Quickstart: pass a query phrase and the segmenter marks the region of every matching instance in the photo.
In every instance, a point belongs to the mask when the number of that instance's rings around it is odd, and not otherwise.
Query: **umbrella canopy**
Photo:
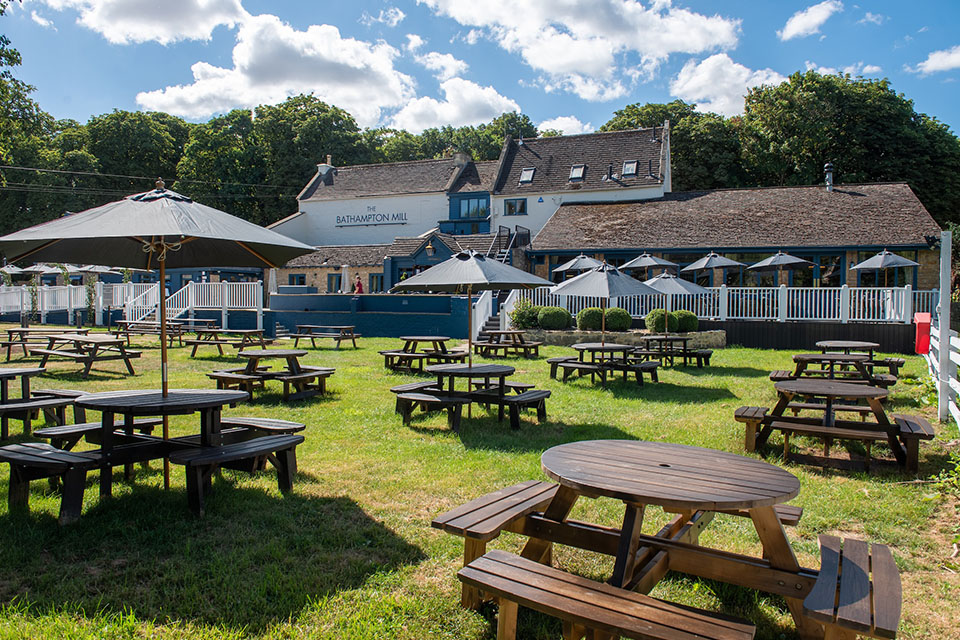
[[[85,265],[80,268],[81,273],[96,274],[103,274],[120,275],[121,272],[102,265]]]
[[[600,266],[602,262],[593,258],[580,254],[571,260],[553,269],[553,273],[572,271],[585,271]]]
[[[645,281],[643,284],[655,289],[658,293],[679,295],[688,294],[700,294],[711,293],[713,292],[709,289],[678,277],[676,275],[665,272],[655,277]]]
[[[620,266],[620,270],[625,271],[636,269],[649,268],[653,267],[666,269],[673,268],[680,266],[668,260],[652,256],[648,253],[644,253]]]
[[[23,273],[24,270],[15,266],[16,265],[9,264],[4,266],[0,269],[1,271],[9,275],[14,275],[18,274]]]
[[[164,290],[165,268],[229,266],[275,267],[297,256],[312,252],[314,248],[216,209],[195,202],[185,196],[165,189],[163,181],[158,179],[155,190],[129,196],[121,200],[24,229],[0,238],[0,249],[10,262],[25,258],[64,262],[109,261],[110,266],[152,269],[159,267],[161,294]],[[161,295],[159,307],[161,362],[161,391],[165,398],[168,390],[165,298]],[[164,460],[165,487],[169,487],[169,462]],[[168,437],[168,423],[164,417],[163,436]]]
[[[748,267],[749,269],[759,271],[780,271],[784,269],[798,269],[813,266],[813,262],[779,251],[777,253]]]
[[[472,291],[489,290],[505,290],[553,285],[550,281],[477,253],[471,249],[457,253],[450,258],[416,275],[402,281],[391,288],[391,292],[414,291],[431,291],[457,293],[465,292],[471,301]],[[468,366],[472,366],[472,311],[468,314]]]
[[[62,272],[58,268],[45,264],[35,264],[21,270],[21,273],[41,275],[58,275]]]
[[[680,270],[683,272],[689,272],[719,268],[740,267],[747,266],[744,264],[721,256],[715,252],[710,252],[709,254]]]
[[[888,251],[885,249],[873,257],[851,267],[854,270],[870,270],[918,266],[918,263]]]

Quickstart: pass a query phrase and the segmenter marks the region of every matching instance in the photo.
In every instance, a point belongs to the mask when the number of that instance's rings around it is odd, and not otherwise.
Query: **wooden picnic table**
[[[867,341],[843,340],[824,340],[816,342],[816,347],[825,353],[831,351],[840,351],[844,353],[850,353],[856,351],[865,351],[872,361],[874,351],[879,349],[879,343]]]
[[[463,362],[468,354],[464,351],[456,351],[447,349],[446,344],[451,338],[447,336],[426,335],[400,336],[404,344],[400,349],[391,349],[378,352],[384,356],[385,367],[395,370],[423,371],[425,363],[440,363]],[[432,348],[420,348],[420,344],[430,343]]]
[[[655,357],[673,365],[675,356],[682,358],[684,366],[688,364],[688,360],[696,357],[695,352],[689,349],[689,342],[693,339],[689,336],[673,334],[654,334],[640,338],[644,344],[643,351],[647,351],[651,357]]]
[[[41,346],[46,343],[37,341],[44,336],[61,334],[66,333],[75,333],[81,335],[88,335],[89,329],[83,328],[71,329],[43,327],[13,327],[7,329],[7,339],[5,344],[7,353],[6,360],[10,361],[12,348],[18,346],[22,348],[24,358],[28,355],[27,347],[32,345]],[[34,337],[33,341],[30,337]]]
[[[200,389],[171,389],[165,398],[159,390],[124,390],[83,395],[74,401],[82,408],[102,412],[100,432],[97,437],[100,445],[100,495],[106,497],[112,494],[112,467],[167,457],[171,452],[198,446],[213,447],[221,444],[221,413],[223,405],[232,405],[248,400],[250,395],[244,391]],[[134,417],[159,417],[177,415],[189,415],[200,413],[198,443],[186,437],[166,440],[160,437],[134,432]],[[116,416],[122,416],[122,424],[115,423]],[[116,433],[116,428],[122,429],[124,434]]]
[[[268,342],[264,337],[263,329],[233,330],[211,327],[198,327],[194,330],[197,338],[185,340],[185,344],[192,346],[190,357],[195,357],[199,346],[216,346],[220,355],[224,355],[223,345],[229,345],[242,350],[247,347],[259,346],[264,349],[267,347]]]
[[[283,401],[304,399],[323,393],[325,389],[325,379],[335,371],[331,368],[307,367],[300,364],[299,359],[307,355],[306,350],[290,349],[249,349],[238,352],[238,357],[247,359],[247,365],[238,373],[243,376],[258,378],[263,382],[270,380],[278,380],[284,383]],[[261,360],[282,359],[286,362],[286,369],[274,370],[260,366]],[[290,385],[294,386],[295,392],[290,394]]]
[[[488,357],[495,357],[500,355],[507,356],[511,353],[528,357],[532,354],[535,358],[539,353],[539,348],[542,342],[533,342],[527,341],[522,330],[512,329],[510,330],[487,330],[483,332],[488,336],[488,340],[483,342],[474,342],[474,349],[476,354]]]
[[[62,357],[74,360],[84,364],[82,376],[87,377],[94,363],[115,360],[123,360],[129,375],[136,375],[130,359],[140,357],[140,351],[130,351],[126,349],[122,338],[99,334],[88,335],[70,334],[56,334],[45,336],[48,341],[47,348],[31,349],[30,354],[42,356],[39,366],[44,367],[50,357]]]
[[[127,346],[131,346],[131,337],[134,335],[160,335],[160,322],[139,320],[141,321],[116,320],[117,328],[110,330],[118,337],[124,337],[126,341]],[[183,323],[175,320],[167,320],[166,325],[166,333],[170,346],[173,346],[174,338],[179,341],[181,347],[183,344],[183,334],[184,330]]]
[[[560,485],[542,513],[531,513],[509,529],[530,537],[520,555],[534,561],[549,562],[552,544],[558,543],[615,557],[610,585],[648,593],[669,570],[783,595],[800,633],[807,636],[820,628],[803,614],[802,602],[812,588],[818,572],[800,567],[774,507],[797,496],[801,484],[791,473],[765,462],[715,450],[669,443],[620,440],[594,440],[558,445],[543,453],[540,463],[545,474]],[[763,547],[763,558],[712,549],[698,544],[699,533],[719,511],[751,518]],[[567,519],[579,497],[610,498],[623,502],[624,513],[620,529]],[[648,506],[657,506],[678,515],[654,535],[643,535],[640,529]]]
[[[44,373],[45,369],[41,367],[2,367],[0,371],[0,439],[6,439],[9,434],[9,422],[10,418],[24,420],[24,433],[30,433],[32,413],[38,411],[50,412],[58,424],[65,422],[65,407],[71,403],[70,399],[46,398],[35,398],[31,397],[30,379],[34,376]],[[19,378],[21,391],[19,397],[14,398],[10,397],[9,383]]]
[[[297,333],[291,336],[295,338],[295,348],[299,346],[299,339],[310,339],[312,348],[316,348],[316,344],[315,340],[318,338],[332,338],[336,343],[335,349],[339,349],[341,342],[347,340],[351,341],[354,348],[357,348],[356,338],[359,337],[355,332],[355,325],[329,325],[297,324]]]
[[[796,365],[793,375],[795,378],[808,377],[823,377],[827,379],[841,379],[846,382],[876,385],[878,380],[868,371],[867,364],[870,359],[868,355],[863,353],[807,353],[794,355],[793,359]],[[810,365],[818,367],[811,370]]]
[[[435,375],[437,379],[437,387],[444,389],[448,395],[456,395],[455,382],[456,378],[467,378],[468,386],[464,393],[473,402],[488,404],[498,403],[498,421],[502,421],[504,417],[504,405],[503,401],[506,391],[506,378],[515,373],[515,368],[510,366],[494,364],[473,364],[450,363],[426,366],[426,372]],[[472,387],[472,380],[482,380],[483,390],[474,393]]]
[[[429,335],[422,335],[418,336],[402,336],[398,339],[405,341],[401,351],[405,353],[417,353],[420,343],[430,343],[434,352],[445,353],[447,352],[446,344],[451,338],[447,336]],[[425,349],[422,351],[429,351]]]

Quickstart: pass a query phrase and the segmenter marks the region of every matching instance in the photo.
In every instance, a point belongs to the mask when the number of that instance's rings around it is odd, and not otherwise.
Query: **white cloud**
[[[425,44],[425,40],[420,36],[416,34],[407,34],[406,37],[407,42],[404,46],[404,49],[410,52],[415,51],[421,47]]]
[[[805,63],[805,69],[808,71],[815,71],[822,75],[834,75],[838,73],[838,69],[835,67],[830,67],[820,66],[815,63],[811,61],[807,60]]]
[[[98,33],[113,44],[124,44],[154,41],[164,45],[184,40],[209,40],[216,26],[224,25],[232,27],[243,22],[249,15],[242,7],[239,0],[167,0],[160,2],[153,0],[42,0],[45,4],[57,10],[73,9],[79,12],[78,23]]]
[[[858,61],[857,63],[843,67],[843,72],[852,76],[858,76],[876,74],[882,72],[881,66],[866,64],[862,61]]]
[[[442,81],[449,79],[462,74],[468,69],[468,64],[465,62],[456,58],[450,54],[434,52],[429,52],[423,55],[419,55],[415,56],[415,60],[424,67],[435,72],[435,76]]]
[[[540,131],[549,130],[557,130],[566,135],[573,135],[592,132],[594,128],[591,123],[584,123],[574,116],[561,116],[540,122],[537,127]]]
[[[744,105],[743,99],[749,88],[765,84],[779,84],[787,79],[771,69],[753,70],[733,61],[725,54],[715,54],[698,63],[694,60],[688,61],[670,84],[671,93],[684,100],[698,103],[698,108],[702,111],[713,111],[728,117],[742,113]]]
[[[863,18],[858,21],[858,24],[864,24],[871,23],[877,25],[881,25],[889,18],[882,14],[875,14],[869,11],[865,13]]]
[[[44,28],[50,28],[56,31],[56,27],[54,26],[52,21],[41,16],[35,11],[31,11],[30,17],[32,21]]]
[[[776,32],[782,42],[799,37],[804,37],[818,33],[821,26],[835,13],[843,10],[843,4],[838,0],[825,0],[793,14],[787,21],[783,29]]]
[[[411,101],[393,116],[390,127],[404,129],[413,133],[419,133],[427,128],[445,125],[457,126],[474,125],[489,121],[505,112],[522,111],[516,102],[500,94],[491,86],[484,87],[460,78],[452,78],[441,83],[440,88],[444,96],[442,101],[427,97],[422,97]]]
[[[364,11],[359,21],[363,24],[369,26],[375,23],[379,23],[384,24],[390,27],[395,27],[403,21],[407,14],[395,7],[391,7],[386,10],[381,10],[376,18],[365,11]]]
[[[305,31],[297,31],[273,15],[259,15],[246,20],[237,33],[237,41],[232,54],[233,68],[223,68],[199,61],[191,67],[195,82],[137,94],[137,102],[143,107],[199,120],[235,108],[277,103],[293,95],[312,92],[320,99],[349,111],[361,126],[376,125],[382,117],[382,109],[396,108],[408,103],[415,96],[413,78],[397,71],[393,63],[399,52],[383,42],[373,43],[342,37],[338,29],[330,25],[312,25]]]
[[[943,71],[949,71],[955,69],[960,68],[960,44],[949,49],[941,50],[932,52],[928,55],[927,59],[921,62],[915,67],[905,67],[906,70],[916,73],[927,74]]]
[[[646,7],[637,0],[526,0],[519,15],[516,0],[417,0],[440,15],[446,16],[471,29],[463,39],[470,44],[483,35],[511,53],[518,53],[524,62],[543,75],[539,83],[548,91],[567,91],[589,100],[608,100],[625,94],[624,80],[635,81],[640,77],[632,70],[642,67],[645,78],[673,53],[703,53],[713,50],[734,48],[737,43],[741,20],[701,14],[672,6],[671,0],[657,0]]]

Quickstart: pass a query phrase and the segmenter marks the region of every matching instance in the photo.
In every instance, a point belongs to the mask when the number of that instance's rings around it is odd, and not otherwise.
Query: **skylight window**
[[[532,183],[534,177],[535,169],[534,167],[522,168],[519,180],[520,184],[527,184]]]
[[[569,176],[569,181],[579,181],[583,180],[585,171],[585,164],[573,164],[571,168]]]
[[[631,161],[626,161],[623,163],[621,175],[625,177],[630,176],[636,176],[637,174],[638,161],[633,160]]]

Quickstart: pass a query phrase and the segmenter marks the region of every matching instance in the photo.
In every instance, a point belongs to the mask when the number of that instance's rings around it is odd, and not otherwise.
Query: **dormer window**
[[[632,176],[636,176],[637,174],[638,161],[633,160],[631,161],[626,161],[623,163],[621,175],[624,177]]]
[[[584,177],[585,169],[585,164],[573,164],[571,168],[569,176],[569,181],[573,182],[576,181],[582,181]]]
[[[527,184],[532,183],[534,177],[535,169],[534,167],[528,167],[521,170],[519,181],[520,184]]]

